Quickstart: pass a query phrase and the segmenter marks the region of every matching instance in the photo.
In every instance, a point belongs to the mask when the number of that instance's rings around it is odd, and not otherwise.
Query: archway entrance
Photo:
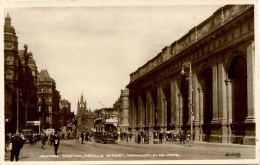
[[[233,133],[236,137],[233,142],[233,143],[237,143],[242,144],[243,142],[243,137],[245,133],[244,123],[247,116],[247,67],[247,63],[244,57],[240,56],[236,56],[232,61],[229,68],[228,73],[228,78],[233,81],[232,88],[233,97],[232,104],[233,102],[232,116],[232,120],[231,129]]]

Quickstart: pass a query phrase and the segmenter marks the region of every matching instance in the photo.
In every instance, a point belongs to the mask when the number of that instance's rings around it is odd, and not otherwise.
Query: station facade
[[[133,132],[138,131],[148,131],[151,138],[154,130],[163,131],[173,131],[177,133],[181,130],[190,130],[191,120],[192,116],[193,128],[195,135],[195,141],[200,141],[226,143],[249,144],[255,144],[255,115],[254,111],[255,79],[255,67],[254,10],[254,5],[228,5],[222,7],[207,19],[197,26],[192,29],[180,39],[167,46],[156,56],[130,75],[130,82],[128,85],[130,106],[129,113],[130,123],[129,130]],[[188,77],[180,74],[184,63],[191,63],[192,89],[192,113],[189,108],[189,88]],[[189,68],[184,71],[189,75]]]

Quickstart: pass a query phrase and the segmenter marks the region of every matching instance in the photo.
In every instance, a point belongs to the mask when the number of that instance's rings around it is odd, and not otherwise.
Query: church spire
[[[81,102],[83,102],[83,92],[81,95]]]

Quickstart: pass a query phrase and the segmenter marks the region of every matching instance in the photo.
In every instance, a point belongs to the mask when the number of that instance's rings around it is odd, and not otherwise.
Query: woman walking
[[[46,134],[44,133],[42,133],[40,139],[41,137],[42,145],[41,147],[43,150],[46,142]]]

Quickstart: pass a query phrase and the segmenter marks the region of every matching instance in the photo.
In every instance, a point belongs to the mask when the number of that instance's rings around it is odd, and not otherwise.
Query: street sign
[[[28,126],[29,125],[33,125],[38,126],[40,125],[40,121],[27,121]]]

